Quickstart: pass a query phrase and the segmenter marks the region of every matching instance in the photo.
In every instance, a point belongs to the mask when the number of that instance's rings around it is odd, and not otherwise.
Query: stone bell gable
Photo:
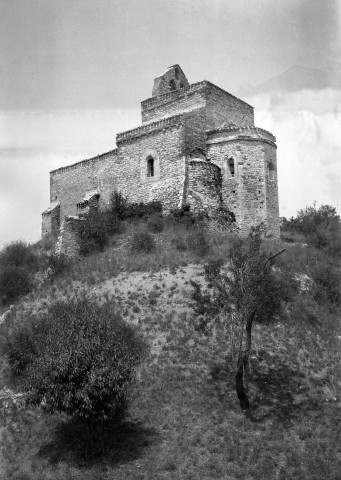
[[[236,221],[237,230],[242,234],[247,234],[251,226],[263,221],[270,236],[279,237],[279,223],[276,146],[276,139],[272,134],[254,126],[254,108],[247,103],[206,80],[190,84],[180,66],[174,64],[162,75],[155,78],[151,97],[141,102],[142,126],[117,134],[116,139],[117,148],[89,159],[52,171],[50,175],[50,206],[43,214],[43,235],[59,229],[65,217],[77,215],[95,207],[100,209],[108,205],[112,192],[119,191],[132,202],[147,202],[155,199],[162,203],[164,213],[188,203],[195,213],[205,212],[211,220],[224,218],[220,212],[232,211]]]

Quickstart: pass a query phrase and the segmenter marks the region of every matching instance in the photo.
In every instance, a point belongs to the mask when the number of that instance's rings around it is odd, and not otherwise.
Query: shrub
[[[51,271],[52,276],[57,276],[61,274],[66,271],[69,267],[70,265],[70,261],[67,255],[63,254],[55,255],[57,254],[52,254],[47,257],[47,265],[48,267]]]
[[[148,253],[152,252],[155,248],[156,246],[155,242],[153,238],[148,232],[140,231],[133,235],[131,242],[131,250],[136,253]]]
[[[20,296],[26,294],[30,291],[32,287],[31,276],[29,272],[23,268],[14,266],[10,266],[0,271],[0,296],[3,304],[6,305]]]
[[[2,268],[13,267],[19,267],[28,269],[33,271],[37,270],[38,266],[38,261],[36,256],[31,246],[22,240],[12,242],[4,247],[0,254],[0,265]]]
[[[106,216],[97,211],[95,212],[90,211],[89,213],[80,216],[81,220],[74,223],[77,233],[80,252],[81,255],[86,255],[98,251],[103,251],[108,242],[107,224],[108,222]]]
[[[29,404],[43,405],[44,409],[51,413],[57,411],[66,413],[76,420],[83,421],[89,424],[123,418],[128,405],[128,396],[135,372],[146,352],[146,344],[137,337],[134,329],[123,322],[117,313],[112,303],[100,305],[94,300],[84,298],[77,300],[60,301],[50,306],[47,313],[39,318],[32,317],[29,325],[18,328],[12,336],[12,343],[21,354],[21,358],[15,353],[17,359],[15,375],[20,371],[20,385],[28,394],[27,400]],[[7,347],[7,355],[13,358],[13,346]],[[30,352],[29,358],[25,357],[27,346]],[[13,360],[10,364],[13,370]]]
[[[186,242],[189,250],[196,255],[203,257],[207,255],[209,251],[209,243],[207,238],[205,234],[201,231],[196,231],[186,236]]]
[[[153,233],[160,233],[163,231],[164,227],[164,223],[162,217],[158,216],[159,215],[153,214],[149,219],[147,223],[147,227],[149,231],[150,231]]]
[[[341,278],[339,273],[334,266],[329,264],[324,263],[320,263],[311,268],[310,275],[314,283],[313,292],[314,298],[318,304],[323,305],[328,303],[332,306],[339,305],[341,300]]]
[[[341,231],[340,218],[337,214],[335,208],[329,205],[323,205],[318,208],[316,206],[316,202],[312,206],[298,211],[296,218],[292,217],[288,220],[283,216],[281,228],[287,237],[288,236],[288,232],[301,234],[305,236],[307,242],[311,245],[319,249],[324,249],[333,255],[341,255]]]
[[[110,209],[111,215],[117,217],[120,221],[127,220],[139,219],[149,217],[153,215],[162,215],[162,206],[161,202],[156,201],[135,203],[129,203],[126,197],[124,197],[120,192],[114,192],[111,197],[110,202]]]
[[[172,236],[171,243],[178,251],[186,251],[188,247],[187,248],[187,243],[185,238],[184,237],[180,235],[177,235],[173,237]]]

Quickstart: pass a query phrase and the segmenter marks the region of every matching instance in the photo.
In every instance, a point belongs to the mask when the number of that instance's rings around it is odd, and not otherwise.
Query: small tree
[[[288,290],[283,282],[273,273],[271,266],[275,258],[285,250],[282,250],[274,255],[267,256],[262,250],[262,244],[261,225],[251,230],[248,241],[238,240],[229,251],[228,271],[222,272],[222,262],[217,261],[205,266],[205,274],[209,289],[203,292],[199,284],[192,282],[194,289],[193,297],[196,311],[199,315],[204,315],[203,326],[206,333],[220,314],[224,316],[224,321],[228,323],[237,334],[237,360],[235,378],[236,391],[242,409],[249,409],[249,402],[244,384],[244,376],[248,367],[251,347],[252,329],[254,322],[269,323],[280,312],[283,300],[288,299]]]
[[[39,319],[32,318],[32,328],[25,327],[17,329],[14,335],[21,338],[19,342],[12,338],[8,344],[7,355],[11,358],[11,349],[15,348],[13,365],[17,377],[22,386],[28,393],[28,403],[42,405],[50,413],[57,411],[66,413],[75,420],[83,422],[88,426],[91,436],[110,420],[118,420],[123,418],[127,410],[129,389],[134,378],[135,372],[146,351],[146,344],[137,337],[134,329],[123,322],[110,302],[100,306],[95,300],[81,299],[57,302],[50,307],[47,314]],[[17,351],[21,344],[27,347],[30,353],[29,358],[20,356]],[[22,360],[18,371],[18,358]],[[27,336],[27,341],[23,341],[23,335]]]

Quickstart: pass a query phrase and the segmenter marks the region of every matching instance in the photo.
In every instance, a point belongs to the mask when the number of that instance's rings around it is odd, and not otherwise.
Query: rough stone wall
[[[156,121],[166,117],[182,114],[200,108],[205,107],[206,103],[205,89],[206,87],[205,82],[199,82],[188,87],[165,94],[151,98],[141,102],[142,123],[144,124],[152,121]]]
[[[185,152],[190,153],[194,150],[198,149],[204,151],[206,150],[206,118],[205,109],[201,108],[184,115],[184,121],[186,125],[185,134]]]
[[[65,255],[69,257],[76,257],[79,253],[79,247],[77,239],[77,233],[74,227],[76,221],[82,221],[77,218],[71,217],[66,217],[63,221],[60,229],[60,233],[58,239],[55,249],[55,253],[58,255]]]
[[[145,123],[158,120],[166,117],[193,111],[205,107],[206,124],[206,128],[209,129],[220,127],[223,123],[232,123],[242,126],[254,126],[254,114],[253,107],[216,86],[207,81],[203,81],[191,85],[188,87],[151,98],[141,102],[142,114],[142,122]]]
[[[181,88],[188,87],[189,83],[184,73],[179,65],[174,65],[169,67],[165,73],[154,79],[154,84],[152,92],[153,96],[161,95]]]
[[[118,156],[115,165],[115,177],[120,191],[132,202],[159,200],[163,202],[164,211],[181,206],[183,199],[185,183],[185,159],[184,155],[186,126],[183,120],[178,123],[128,140],[120,140],[118,146]],[[147,157],[153,157],[155,164],[154,177],[147,177]]]
[[[279,238],[280,234],[279,208],[278,193],[277,161],[276,154],[276,149],[269,145],[265,144],[263,145],[266,164],[265,184],[266,194],[267,216],[266,221],[268,228],[268,232],[276,238]]]
[[[60,205],[58,202],[54,202],[55,204],[48,208],[42,215],[42,237],[51,233],[58,233],[60,226]]]
[[[185,202],[190,204],[192,213],[206,213],[211,217],[218,216],[222,206],[221,188],[222,184],[220,168],[214,164],[200,159],[188,159],[188,180]]]
[[[225,123],[228,124],[233,123],[239,126],[254,126],[254,108],[243,101],[224,91],[212,84],[209,84],[206,95],[207,95],[206,113],[207,129],[219,127]]]
[[[117,156],[117,151],[115,150],[91,159],[82,161],[70,166],[61,168],[50,173],[50,193],[51,201],[59,201],[61,206],[60,215],[62,221],[66,215],[75,215],[79,212],[76,205],[81,202],[88,191],[94,190],[98,190],[100,194],[99,203],[99,207],[102,207],[109,202],[111,192],[115,189],[115,178],[114,167]]]
[[[238,225],[241,233],[247,234],[251,226],[264,221],[267,225],[267,233],[276,237],[279,237],[279,222],[276,174],[271,179],[268,170],[268,163],[272,160],[275,165],[276,149],[273,135],[264,133],[264,138],[261,138],[261,129],[256,129],[255,133],[252,129],[243,135],[243,130],[236,132],[217,132],[209,135],[208,144],[208,156],[210,160],[220,166],[222,173],[222,193],[225,206],[235,213]],[[229,158],[234,159],[234,176],[232,176],[229,167]]]

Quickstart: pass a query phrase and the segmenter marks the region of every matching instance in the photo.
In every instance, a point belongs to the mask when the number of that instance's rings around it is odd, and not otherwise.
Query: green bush
[[[148,230],[153,233],[160,233],[163,231],[164,227],[164,223],[162,217],[159,216],[155,214],[148,219],[147,226]]]
[[[3,268],[12,267],[16,267],[25,268],[32,271],[36,271],[38,268],[38,260],[31,246],[22,240],[18,240],[6,245],[0,253],[0,266]]]
[[[136,233],[132,236],[131,243],[131,250],[135,253],[151,253],[154,249],[155,251],[156,246],[155,242],[153,238],[148,232],[140,231]]]
[[[29,293],[32,287],[31,275],[26,269],[19,267],[13,266],[9,266],[0,271],[0,296],[1,300],[4,305],[8,305],[12,301],[16,299],[20,296]]]
[[[100,305],[94,300],[84,298],[77,300],[60,301],[50,306],[47,313],[39,318],[32,316],[30,321],[15,330],[7,341],[6,353],[10,360],[10,365],[13,373],[19,380],[19,384],[28,394],[27,403],[41,405],[50,413],[57,411],[70,415],[73,419],[90,423],[123,418],[128,405],[129,392],[136,370],[146,352],[146,345],[136,334],[134,329],[123,322],[112,303]]]
[[[198,256],[203,257],[207,255],[209,251],[209,242],[206,236],[202,231],[198,230],[191,233],[186,237],[186,242],[189,250],[193,253]]]

